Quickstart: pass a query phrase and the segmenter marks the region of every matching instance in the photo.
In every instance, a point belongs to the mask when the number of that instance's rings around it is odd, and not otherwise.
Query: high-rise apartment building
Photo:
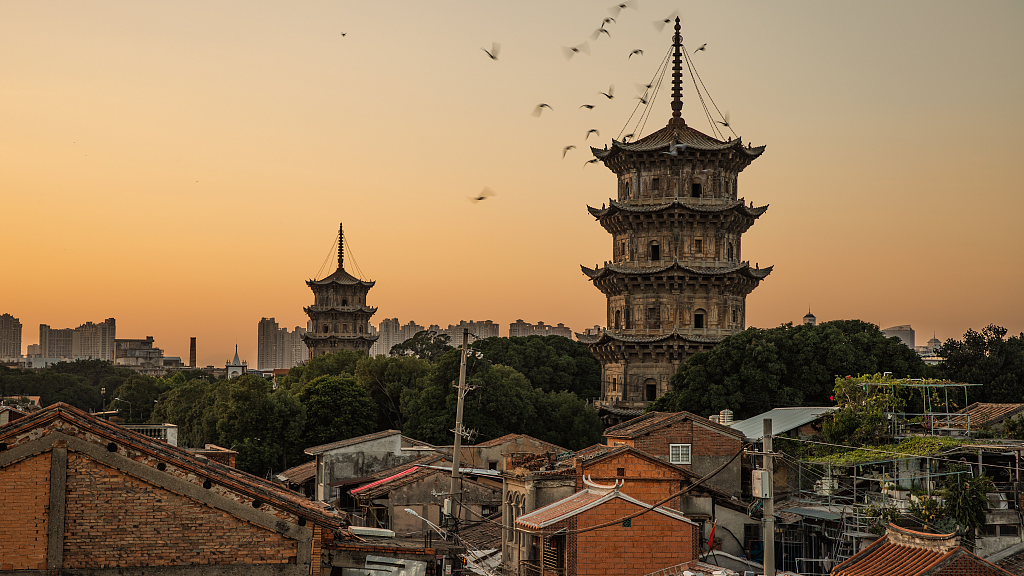
[[[115,318],[109,318],[101,323],[87,322],[74,330],[72,341],[72,359],[99,359],[113,362],[115,357],[115,348],[114,344],[116,329]]]
[[[113,362],[115,358],[114,342],[116,334],[116,324],[114,318],[109,318],[100,323],[88,322],[74,329],[53,329],[48,325],[40,324],[40,346],[43,358],[61,358],[70,360],[79,359],[94,359],[105,360]]]
[[[469,334],[468,342],[471,343],[479,339],[485,339],[491,337],[497,337],[499,334],[499,326],[490,320],[483,321],[462,321],[457,325],[449,325],[447,329],[442,330],[438,333],[448,334],[451,346],[460,347],[462,343],[463,330],[468,330]]]
[[[510,323],[509,333],[509,337],[524,337],[533,335],[544,336],[561,336],[572,339],[572,329],[561,323],[554,326],[547,325],[540,320],[536,325],[524,322],[521,318],[514,323]]]
[[[73,358],[72,351],[74,329],[69,328],[61,329],[52,329],[49,325],[41,324],[39,340],[43,358],[55,358],[69,359]]]
[[[306,361],[309,357],[308,349],[302,340],[302,335],[306,333],[305,329],[297,326],[291,333],[287,328],[280,328],[274,317],[269,318],[262,318],[258,325],[258,348],[257,369],[273,369],[290,368]]]
[[[22,326],[19,319],[7,313],[0,315],[0,358],[18,358],[21,354],[21,350]]]

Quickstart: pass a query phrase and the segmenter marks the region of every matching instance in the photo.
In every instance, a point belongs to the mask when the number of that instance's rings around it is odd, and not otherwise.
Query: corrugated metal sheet
[[[733,423],[730,427],[740,432],[748,439],[756,439],[763,436],[763,418],[772,418],[772,434],[776,435],[785,433],[817,419],[836,410],[836,407],[788,407],[786,408],[777,408],[745,420]]]

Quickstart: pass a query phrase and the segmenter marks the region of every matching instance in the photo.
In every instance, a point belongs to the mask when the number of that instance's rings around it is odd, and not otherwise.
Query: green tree
[[[377,413],[376,406],[367,391],[351,376],[328,376],[320,376],[306,385],[297,396],[299,402],[305,407],[306,424],[301,438],[306,447],[320,445],[355,437],[374,432]]]
[[[551,391],[546,392],[538,389],[534,391],[534,410],[538,416],[530,430],[531,435],[543,440],[571,450],[578,450],[600,442],[604,427],[595,409],[574,394],[566,391],[557,392]]]
[[[711,351],[695,354],[680,365],[671,380],[672,391],[651,405],[648,410],[671,411],[685,410],[706,416],[724,409],[731,409],[737,419],[745,419],[776,407],[829,405],[835,376],[892,372],[895,376],[919,377],[925,375],[926,367],[918,355],[895,338],[886,338],[875,325],[856,320],[824,322],[816,326],[787,324],[771,329],[751,328],[725,339]]]
[[[112,392],[108,391],[111,398],[109,405],[112,409],[117,409],[121,418],[128,422],[144,422],[149,420],[161,394],[167,391],[171,387],[163,379],[145,375],[134,373]]]
[[[983,385],[980,391],[971,390],[974,401],[1001,403],[1016,403],[1024,401],[1024,333],[1006,339],[1007,329],[991,324],[980,332],[968,329],[962,340],[948,339],[939,350],[938,355],[946,359],[937,366],[941,375],[953,381]]]
[[[601,367],[586,345],[561,336],[529,336],[505,338],[492,337],[474,343],[473,348],[483,354],[490,362],[511,367],[525,375],[535,387],[548,391],[569,391],[581,398],[597,398],[600,394]]]
[[[216,388],[216,397],[213,409],[218,440],[216,444],[239,452],[236,462],[238,468],[262,477],[284,469],[287,464],[287,455],[298,443],[298,431],[305,423],[305,412],[301,404],[288,400],[289,392],[275,393],[266,379],[252,375],[244,375],[225,381]]]
[[[435,331],[424,330],[417,333],[411,338],[399,344],[394,345],[391,349],[391,355],[410,355],[434,363],[454,348],[450,345],[450,337],[445,334],[440,334]]]
[[[368,356],[364,351],[340,350],[339,351],[314,357],[302,365],[291,368],[286,376],[279,381],[281,385],[296,392],[309,382],[325,375],[354,375],[358,362]]]
[[[428,361],[411,356],[398,356],[388,357],[380,355],[373,358],[367,357],[361,359],[356,366],[356,376],[358,381],[370,394],[377,407],[376,429],[403,429],[404,420],[401,408],[401,396],[404,389],[415,386],[416,382],[430,373],[431,365]]]

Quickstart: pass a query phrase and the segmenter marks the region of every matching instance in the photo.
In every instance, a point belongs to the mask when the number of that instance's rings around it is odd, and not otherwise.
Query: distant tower
[[[578,340],[587,344],[602,366],[602,397],[598,403],[608,423],[664,395],[677,366],[692,354],[712,349],[725,337],[745,330],[745,298],[771,272],[773,267],[759,268],[742,259],[742,236],[768,208],[752,206],[738,196],[738,174],[763,153],[764,146],[750,147],[737,138],[724,142],[688,126],[682,117],[682,64],[680,24],[677,18],[673,43],[672,117],[664,128],[634,142],[612,140],[611,147],[591,149],[594,156],[617,176],[617,199],[610,199],[608,207],[587,209],[612,237],[612,260],[591,268],[581,266],[583,272],[606,297],[606,329],[597,335],[576,334]]]
[[[189,365],[192,369],[197,367],[196,338],[196,337],[190,337],[190,361]]]
[[[236,343],[235,352],[233,359],[227,362],[225,367],[226,373],[226,377],[228,379],[244,375],[247,371],[247,363],[244,361],[240,361]]]
[[[301,337],[309,350],[310,358],[344,349],[367,352],[379,336],[369,332],[369,320],[378,308],[366,306],[366,295],[376,282],[357,279],[344,270],[344,243],[343,228],[339,224],[338,255],[338,268],[334,273],[321,280],[308,280],[306,283],[314,293],[314,304],[303,309],[310,318],[309,330]]]
[[[811,313],[810,308],[808,312],[803,318],[803,324],[805,325],[816,326],[816,317]]]

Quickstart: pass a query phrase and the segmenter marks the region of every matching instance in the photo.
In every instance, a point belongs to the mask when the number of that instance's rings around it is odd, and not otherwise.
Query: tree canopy
[[[504,338],[492,337],[474,343],[473,348],[483,353],[490,362],[511,367],[525,375],[534,387],[547,391],[559,392],[564,391],[572,392],[581,398],[596,398],[601,394],[601,367],[586,345],[561,336],[529,336]]]
[[[435,331],[424,330],[417,333],[411,338],[399,344],[392,346],[391,355],[411,355],[430,362],[436,362],[448,352],[454,349],[447,334],[442,334]]]
[[[887,338],[876,325],[857,320],[841,320],[822,323],[816,326],[787,324],[771,329],[750,328],[740,333],[726,338],[713,350],[693,355],[680,365],[671,380],[672,390],[650,406],[648,410],[671,411],[685,410],[705,416],[730,408],[737,419],[745,419],[776,407],[832,405],[832,389],[836,376],[890,372],[896,377],[922,377],[928,369],[916,352],[901,343],[898,338]]]
[[[962,340],[949,339],[939,348],[938,355],[946,359],[938,365],[938,371],[943,377],[958,382],[984,385],[981,389],[972,395],[975,401],[999,403],[1015,403],[1024,402],[1024,333],[1006,338],[1007,330],[1001,326],[989,325],[980,332],[968,329]]]

